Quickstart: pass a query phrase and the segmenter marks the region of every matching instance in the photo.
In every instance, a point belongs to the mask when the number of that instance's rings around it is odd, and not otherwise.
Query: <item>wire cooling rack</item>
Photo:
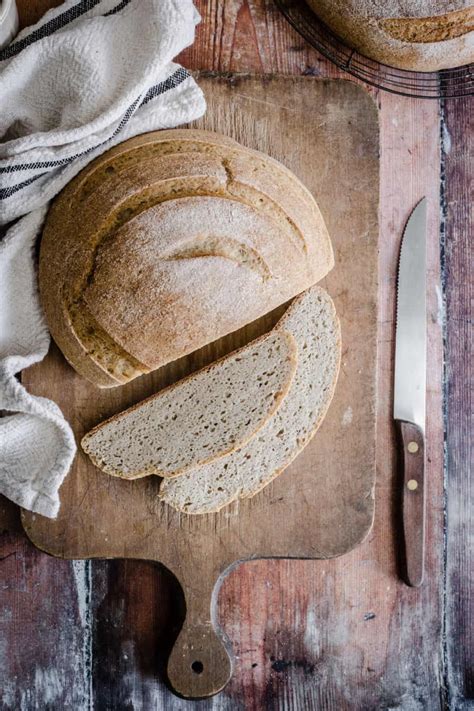
[[[371,85],[396,94],[425,99],[440,99],[457,98],[474,94],[474,63],[457,68],[441,70],[437,72],[414,72],[383,65],[360,54],[355,50],[349,48],[317,17],[304,0],[276,0],[276,4],[289,22],[304,39],[342,70]]]

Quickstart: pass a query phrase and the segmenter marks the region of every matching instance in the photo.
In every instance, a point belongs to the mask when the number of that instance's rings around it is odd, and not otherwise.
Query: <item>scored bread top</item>
[[[280,405],[289,388],[296,369],[296,342],[290,334],[285,332],[271,332],[255,341],[100,424],[85,435],[80,443],[95,465],[106,473],[126,479],[134,479],[153,474],[165,477],[174,477],[200,464],[212,461],[242,445],[259,430]]]
[[[150,133],[124,142],[90,164],[70,183],[53,203],[44,229],[40,253],[39,278],[42,303],[52,335],[75,370],[102,387],[116,385],[153,370],[249,323],[323,278],[333,265],[333,253],[324,221],[311,194],[288,169],[262,153],[242,147],[231,139],[206,131],[181,129]]]

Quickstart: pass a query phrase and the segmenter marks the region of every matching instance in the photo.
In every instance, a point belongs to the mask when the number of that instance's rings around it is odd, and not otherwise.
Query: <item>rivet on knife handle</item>
[[[397,420],[396,424],[399,436],[399,461],[403,471],[403,522],[405,546],[406,574],[407,583],[415,588],[422,584],[424,569],[425,508],[425,489],[424,482],[425,454],[424,439],[422,430],[414,424]]]

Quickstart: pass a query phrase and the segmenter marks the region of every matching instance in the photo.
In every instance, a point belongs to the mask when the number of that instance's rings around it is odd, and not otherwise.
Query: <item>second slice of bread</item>
[[[284,331],[274,331],[129,409],[100,424],[84,436],[81,446],[96,466],[109,474],[127,479],[134,479],[153,474],[165,477],[174,477],[197,465],[212,461],[242,445],[261,428],[279,406],[288,391],[296,369],[296,341],[290,334]]]
[[[230,454],[211,464],[201,466],[174,480],[164,480],[161,485],[159,495],[162,500],[179,511],[190,514],[213,513],[235,500],[252,497],[268,484],[286,468],[310,440],[323,420],[333,396],[339,370],[341,349],[340,328],[334,305],[329,295],[316,285],[296,298],[275,329],[290,332],[296,340],[298,349],[296,372],[289,391],[281,406],[258,433],[246,444]]]

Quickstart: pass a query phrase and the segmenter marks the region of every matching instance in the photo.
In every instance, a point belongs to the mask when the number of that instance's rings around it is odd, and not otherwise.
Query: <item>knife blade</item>
[[[407,584],[417,587],[422,583],[424,570],[425,506],[425,428],[426,406],[426,223],[427,213],[425,197],[414,208],[406,224],[401,245],[398,270],[396,338],[395,345],[394,410],[394,418],[398,434],[398,459],[403,472],[403,491],[402,500]]]

